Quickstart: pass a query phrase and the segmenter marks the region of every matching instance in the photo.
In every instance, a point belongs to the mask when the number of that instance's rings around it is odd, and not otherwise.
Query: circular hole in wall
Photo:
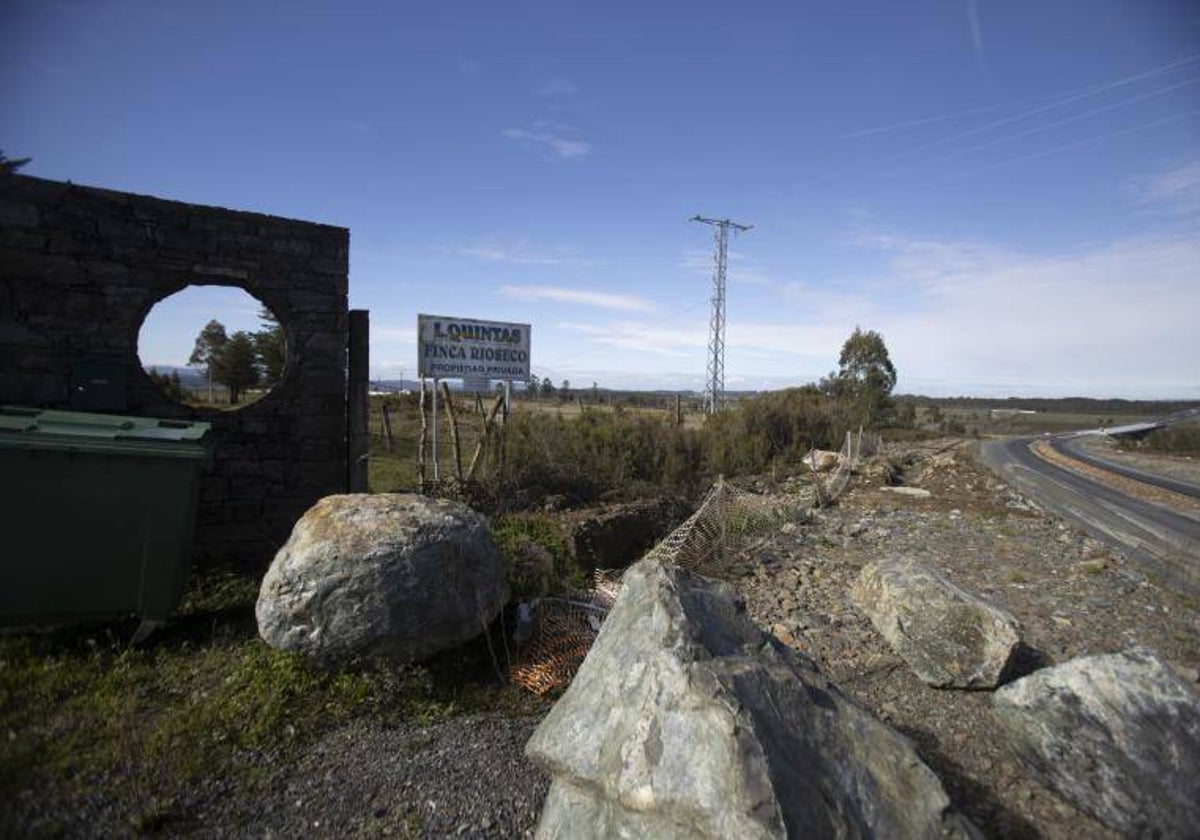
[[[144,370],[168,397],[193,407],[223,410],[240,410],[265,396],[282,378],[286,360],[286,338],[282,327],[266,305],[240,287],[213,285],[192,285],[159,301],[149,312],[138,333],[138,356]]]

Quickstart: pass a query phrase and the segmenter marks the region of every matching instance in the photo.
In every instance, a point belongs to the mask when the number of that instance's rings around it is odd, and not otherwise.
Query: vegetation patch
[[[582,590],[588,583],[586,572],[571,556],[561,529],[550,515],[539,513],[514,513],[497,518],[492,524],[493,538],[505,558],[511,600],[516,601],[548,595]]]
[[[1141,443],[1130,444],[1139,449],[1159,453],[1200,455],[1200,424],[1189,423],[1165,429],[1157,430],[1146,437]]]
[[[499,681],[486,639],[419,667],[361,662],[333,669],[319,668],[298,655],[273,650],[258,638],[252,610],[258,581],[223,570],[198,575],[177,618],[138,648],[127,645],[136,623],[127,621],[47,632],[9,633],[0,636],[0,798],[11,798],[20,790],[52,786],[65,795],[99,790],[120,803],[135,831],[150,830],[172,819],[171,804],[188,785],[201,778],[232,778],[245,785],[255,784],[256,755],[285,755],[351,718],[374,718],[384,726],[433,723],[463,711],[502,708],[528,712],[529,697]]]

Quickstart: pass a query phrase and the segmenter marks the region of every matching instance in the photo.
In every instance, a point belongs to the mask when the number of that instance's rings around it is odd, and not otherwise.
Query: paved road
[[[1006,481],[1042,507],[1075,522],[1091,535],[1122,548],[1157,578],[1200,599],[1200,522],[1160,506],[1126,496],[1114,489],[1044,461],[1029,449],[1036,438],[1017,438],[1005,441],[983,443],[981,450],[983,461]]]
[[[1200,499],[1200,486],[1165,476],[1135,469],[1099,456],[1084,449],[1083,444],[1084,439],[1078,437],[1070,438],[1058,437],[1050,440],[1050,446],[1060,453],[1085,463],[1116,474],[1191,497]]]

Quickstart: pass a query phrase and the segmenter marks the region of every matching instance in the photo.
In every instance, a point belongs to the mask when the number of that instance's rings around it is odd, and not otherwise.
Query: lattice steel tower
[[[728,232],[731,227],[738,233],[750,230],[752,226],[738,224],[728,219],[718,220],[696,215],[690,220],[710,225],[713,230],[715,243],[712,306],[710,321],[710,339],[708,351],[707,378],[705,394],[705,402],[708,413],[717,413],[724,399],[725,301]]]

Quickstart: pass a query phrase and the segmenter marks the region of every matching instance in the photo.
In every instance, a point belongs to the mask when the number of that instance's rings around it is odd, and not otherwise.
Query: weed
[[[1105,560],[1088,560],[1080,563],[1079,566],[1080,571],[1087,575],[1092,576],[1097,575],[1103,572],[1106,566]]]

